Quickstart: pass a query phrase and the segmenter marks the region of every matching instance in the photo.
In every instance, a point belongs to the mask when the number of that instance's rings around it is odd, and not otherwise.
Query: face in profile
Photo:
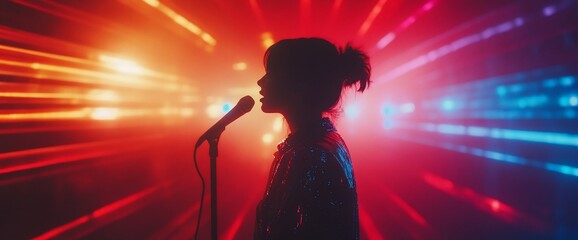
[[[270,113],[286,113],[290,106],[293,101],[289,90],[287,87],[287,83],[284,79],[280,74],[275,74],[274,72],[268,71],[257,83],[261,88],[260,93],[263,97],[259,100],[262,104],[261,108],[263,112]]]

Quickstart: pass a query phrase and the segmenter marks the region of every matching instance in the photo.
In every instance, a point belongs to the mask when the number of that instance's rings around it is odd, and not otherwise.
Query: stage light
[[[204,31],[196,25],[185,18],[172,9],[156,0],[143,0],[146,4],[159,10],[163,14],[170,18],[176,23],[190,32],[201,38],[205,43],[211,47],[215,46],[217,42],[211,35]]]
[[[572,96],[570,96],[569,101],[569,105],[572,106],[578,106],[578,96],[574,95]]]
[[[564,76],[560,78],[560,84],[563,86],[567,86],[567,87],[571,86],[576,82],[576,78],[573,76]]]
[[[232,108],[232,105],[229,103],[225,103],[224,105],[223,103],[222,110],[224,114],[225,114],[229,112]]]
[[[182,108],[180,111],[181,116],[184,117],[189,117],[193,115],[194,115],[195,112],[194,109],[190,108]]]
[[[93,89],[89,91],[87,95],[87,99],[95,101],[116,102],[118,102],[120,99],[119,95],[114,91],[105,89]]]
[[[267,32],[261,34],[262,46],[265,48],[263,49],[267,49],[274,44],[274,40],[272,34],[273,33]]]
[[[379,40],[377,44],[377,48],[381,49],[385,48],[388,44],[394,40],[396,36],[395,34],[390,32]]]
[[[446,111],[451,111],[455,109],[456,107],[456,102],[454,100],[450,99],[444,99],[443,101],[442,99],[441,105],[442,109]]]
[[[355,104],[348,104],[344,109],[345,114],[347,118],[351,120],[355,119],[359,116],[360,112],[359,106],[358,106]]]
[[[278,118],[277,116],[273,123],[273,131],[276,132],[280,132],[282,130],[283,126],[283,119],[280,115]]]
[[[243,71],[247,69],[247,64],[244,62],[240,62],[233,64],[233,69],[236,71]]]
[[[210,118],[214,119],[222,116],[223,114],[223,106],[219,104],[212,104],[208,106],[205,111],[209,118]]]
[[[263,143],[268,144],[270,144],[273,140],[274,138],[272,134],[268,133],[267,133],[263,135],[262,138]]]
[[[411,103],[406,103],[401,105],[400,107],[400,111],[403,113],[410,113],[414,112],[415,108],[415,105],[414,104],[410,102]]]
[[[386,116],[391,116],[395,114],[395,110],[394,106],[390,104],[386,104],[382,109],[382,114]]]
[[[135,62],[133,61],[128,60],[120,58],[104,55],[99,55],[98,59],[105,64],[114,69],[115,69],[120,72],[125,73],[143,75],[146,71],[146,70]]]
[[[556,7],[551,5],[552,6],[548,6],[544,8],[543,7],[542,14],[547,17],[550,16],[551,16],[555,14],[557,10]]]
[[[91,111],[90,117],[95,120],[114,120],[118,118],[119,112],[118,108],[103,107],[99,107],[94,109]]]

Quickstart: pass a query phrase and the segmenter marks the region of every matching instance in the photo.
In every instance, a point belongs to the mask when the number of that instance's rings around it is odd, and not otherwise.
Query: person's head
[[[360,50],[353,48],[348,44],[344,47],[338,47],[324,39],[315,38],[283,39],[270,47],[265,54],[264,61],[266,73],[258,82],[263,96],[262,100],[262,110],[269,113],[296,114],[320,114],[333,112],[339,101],[343,89],[350,86],[358,86],[357,91],[363,92],[369,86],[371,69],[368,56]]]

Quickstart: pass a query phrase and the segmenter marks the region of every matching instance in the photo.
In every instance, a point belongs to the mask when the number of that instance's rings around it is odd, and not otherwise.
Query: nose
[[[257,82],[258,86],[263,87],[264,85],[265,80],[266,76],[264,76],[260,78]]]

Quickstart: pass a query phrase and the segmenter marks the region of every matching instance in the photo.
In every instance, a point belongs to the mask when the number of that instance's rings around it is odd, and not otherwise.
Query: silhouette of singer
[[[258,81],[261,91],[262,111],[266,113],[281,113],[289,125],[290,134],[277,148],[272,165],[264,197],[258,205],[254,235],[254,239],[359,239],[359,224],[356,186],[350,156],[344,141],[338,133],[329,117],[335,117],[342,90],[353,85],[361,93],[369,86],[371,69],[368,56],[361,51],[350,46],[338,47],[324,39],[316,38],[282,39],[267,50],[264,59],[266,74]]]

